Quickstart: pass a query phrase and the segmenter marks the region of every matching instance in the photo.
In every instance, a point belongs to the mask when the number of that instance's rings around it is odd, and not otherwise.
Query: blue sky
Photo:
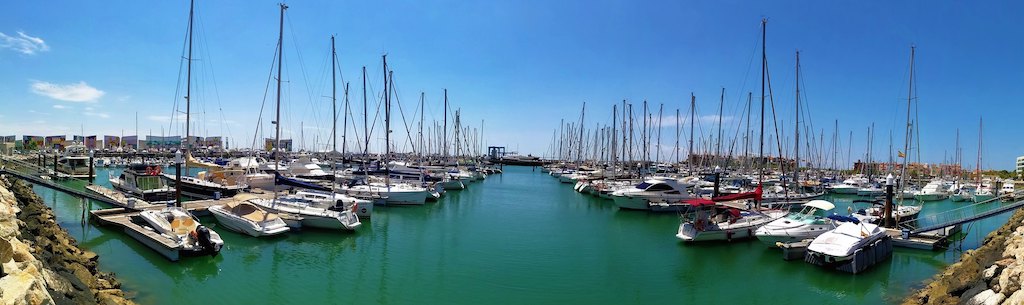
[[[524,153],[545,154],[560,119],[578,120],[581,103],[587,102],[587,126],[611,121],[611,107],[625,99],[637,108],[646,99],[654,109],[665,104],[663,150],[667,155],[674,140],[674,110],[687,113],[690,92],[695,93],[704,133],[711,134],[721,88],[726,87],[724,118],[727,136],[739,126],[747,92],[760,90],[760,18],[769,17],[767,52],[780,127],[792,134],[794,106],[794,51],[801,50],[803,97],[815,130],[824,130],[828,142],[838,119],[843,154],[853,131],[852,159],[862,158],[867,143],[866,128],[875,123],[874,155],[887,160],[890,129],[896,146],[902,147],[910,44],[917,45],[916,69],[921,160],[933,163],[953,154],[956,128],[960,129],[965,163],[973,167],[977,152],[979,117],[985,116],[984,167],[1008,169],[1024,150],[1017,123],[1024,80],[1024,30],[1016,16],[1024,7],[1020,2],[906,1],[898,2],[720,1],[525,1],[307,1],[290,3],[285,26],[283,136],[297,139],[303,129],[306,146],[325,146],[330,126],[329,35],[336,34],[342,78],[350,83],[357,120],[361,121],[360,68],[367,65],[373,112],[381,86],[381,55],[387,53],[407,119],[411,120],[421,91],[426,92],[427,120],[440,120],[442,89],[447,87],[452,108],[462,108],[463,122],[478,128],[482,119],[487,145],[502,145]],[[41,2],[17,1],[0,14],[0,106],[0,133],[20,135],[91,134],[134,135],[136,112],[140,134],[180,134],[180,122],[172,124],[184,40],[188,9],[188,1]],[[193,103],[194,134],[230,136],[233,146],[252,142],[272,62],[278,31],[278,7],[273,1],[198,1]],[[392,127],[400,141],[405,138],[404,126]],[[270,94],[263,123],[271,119]]]

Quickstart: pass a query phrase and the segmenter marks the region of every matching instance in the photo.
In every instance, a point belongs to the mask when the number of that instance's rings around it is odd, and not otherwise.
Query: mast
[[[912,45],[911,47],[910,66],[908,89],[906,125],[905,143],[904,150],[905,154],[903,160],[903,164],[900,175],[900,184],[899,189],[901,193],[903,191],[909,179],[906,175],[909,156],[910,155],[909,148],[911,137],[911,133],[912,127],[910,118],[911,110],[911,104],[913,97],[913,93],[914,61],[916,47]],[[902,196],[900,196],[900,203],[902,203]]]
[[[690,175],[693,175],[693,160],[694,162],[693,153],[693,147],[694,143],[693,138],[694,134],[695,114],[695,96],[691,91],[691,101],[690,105],[691,111],[691,123],[689,144],[688,155],[687,154],[688,159],[687,163],[690,170]]]
[[[580,121],[579,128],[579,145],[577,148],[577,162],[582,164],[582,153],[583,147],[584,131],[584,127],[585,107],[586,103],[584,101],[581,111]]]
[[[724,98],[725,88],[723,87],[721,91],[720,100],[720,106],[718,116],[718,135],[716,143],[716,147],[715,158],[719,160],[718,164],[723,164],[724,158],[722,158],[721,153],[722,128],[722,118],[724,107]]]
[[[331,136],[331,140],[333,144],[332,154],[337,152],[336,126],[337,124],[336,95],[336,61],[335,40],[335,36],[332,34],[331,39],[332,74],[332,108],[333,120]],[[331,163],[332,175],[336,175],[337,163],[332,160]],[[332,193],[335,191],[335,183],[331,183]],[[344,160],[344,156],[342,156],[342,160]],[[331,160],[331,157],[326,159]]]
[[[369,137],[368,128],[369,126],[367,118],[368,116],[367,103],[366,80],[366,68],[364,65],[362,68],[362,80],[363,84],[362,88],[363,98],[363,103],[364,135],[364,150],[363,155],[364,159],[363,166],[363,170],[364,174],[368,175],[365,162],[369,159],[368,149],[369,151]]]
[[[444,97],[443,114],[444,112],[443,135],[442,144],[444,151],[445,162],[447,162],[448,153],[447,122],[448,101],[447,96],[447,89],[444,89]]]
[[[191,91],[191,73],[192,67],[191,63],[192,59],[193,39],[194,1],[190,1],[189,21],[188,30],[188,45],[186,94],[185,98],[186,102],[186,112],[185,135],[185,150],[184,154],[185,158],[184,166],[185,168],[184,172],[188,174],[188,161],[190,154],[191,145],[190,136],[190,113]]]
[[[660,163],[661,140],[662,126],[663,104],[659,104],[659,117],[657,127],[657,132],[656,155],[655,159],[656,163]]]
[[[800,105],[800,70],[799,51],[796,51],[796,77],[795,75],[796,90],[795,133],[795,155],[794,182],[799,186],[800,176],[800,129],[800,114],[801,110]]]
[[[276,118],[274,122],[275,126],[275,145],[273,153],[274,154],[275,174],[279,174],[280,155],[281,151],[280,130],[281,123],[280,119],[282,70],[283,50],[283,23],[285,10],[289,7],[286,4],[280,3],[280,10],[279,35],[278,50],[277,85],[276,108]],[[277,197],[277,192],[275,188],[274,197],[274,202],[276,205]]]
[[[766,31],[767,19],[763,17],[762,22],[762,69],[761,92],[761,104],[760,127],[759,154],[759,184],[763,181],[765,165],[764,152],[764,126],[765,104],[765,82],[767,75],[766,40]]]
[[[978,152],[976,168],[978,188],[981,188],[982,175],[981,174],[982,152],[983,147],[982,144],[982,132],[983,124],[982,117],[979,117],[979,137]]]
[[[382,55],[384,84],[384,98],[385,118],[384,116],[385,128],[384,132],[385,134],[385,153],[383,157],[383,165],[385,172],[385,185],[390,186],[390,174],[388,164],[390,152],[390,98],[389,84],[388,81],[390,72],[388,69],[386,61],[386,54]]]

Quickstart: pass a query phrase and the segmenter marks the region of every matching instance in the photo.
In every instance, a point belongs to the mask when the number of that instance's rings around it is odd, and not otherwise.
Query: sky
[[[766,52],[776,119],[768,108],[766,138],[792,147],[795,109],[795,52],[800,51],[803,129],[828,146],[838,132],[840,163],[866,158],[869,128],[874,125],[872,152],[876,160],[888,161],[890,133],[895,151],[902,150],[906,123],[910,50],[915,45],[914,127],[919,136],[911,151],[913,160],[933,163],[953,159],[958,130],[964,165],[973,169],[978,155],[979,120],[983,119],[983,168],[1012,169],[1016,157],[1024,154],[1018,121],[1024,84],[1024,28],[1017,19],[1024,3],[1012,1],[562,1],[519,0],[513,1],[308,1],[290,3],[285,16],[281,119],[282,136],[313,150],[329,148],[331,121],[330,35],[337,35],[338,105],[343,105],[344,83],[349,82],[352,107],[346,148],[351,151],[362,136],[362,67],[366,66],[373,151],[381,151],[383,110],[377,112],[383,81],[381,56],[386,54],[397,92],[392,131],[399,150],[409,150],[407,133],[417,134],[420,92],[425,97],[425,133],[443,118],[443,89],[447,89],[451,112],[460,109],[462,125],[483,130],[483,145],[504,147],[524,154],[551,155],[552,137],[562,120],[578,122],[584,101],[586,128],[611,124],[613,104],[631,103],[638,121],[646,99],[655,125],[661,105],[662,155],[674,151],[676,110],[688,119],[690,94],[696,96],[697,137],[716,135],[721,88],[726,89],[721,119],[726,143],[745,126],[747,92],[753,92],[755,135],[760,111],[761,19],[768,18]],[[0,135],[178,135],[183,134],[185,45],[189,5],[188,1],[112,1],[100,3],[73,1],[15,1],[0,16]],[[228,137],[232,146],[251,147],[254,138],[273,137],[275,52],[279,33],[279,6],[273,1],[201,1],[196,1],[191,110],[192,135]],[[774,124],[784,138],[776,141]]]

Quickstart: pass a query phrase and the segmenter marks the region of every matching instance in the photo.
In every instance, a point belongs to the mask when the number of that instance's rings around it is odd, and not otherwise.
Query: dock
[[[178,261],[181,256],[180,247],[174,237],[157,233],[138,217],[142,211],[157,211],[164,208],[164,205],[137,205],[133,208],[121,207],[106,209],[94,210],[90,211],[91,219],[102,226],[111,226],[119,228],[128,235],[172,261]],[[194,214],[206,214],[209,207],[253,199],[266,197],[265,195],[245,193],[219,200],[206,200],[183,202],[184,207]]]

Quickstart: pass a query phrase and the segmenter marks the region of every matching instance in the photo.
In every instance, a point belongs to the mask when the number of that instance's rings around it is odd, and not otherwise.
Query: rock
[[[998,305],[1006,297],[999,293],[995,292],[991,290],[985,290],[968,299],[962,300],[961,304],[968,305]]]
[[[1001,267],[1005,267],[1011,264],[1016,261],[1012,258],[1005,258],[995,262],[995,265],[997,265]]]
[[[987,282],[997,275],[998,275],[999,267],[998,265],[993,265],[983,271],[982,277],[985,282]]]
[[[44,269],[42,273],[42,277],[47,286],[50,290],[55,291],[66,296],[70,296],[76,293],[77,291],[76,287],[67,279],[66,279],[55,272],[47,269]]]
[[[1020,277],[1022,270],[1024,267],[1017,263],[1013,263],[1005,268],[999,275],[999,285],[1001,288],[1000,294],[1010,295],[1020,290]]]
[[[0,238],[0,262],[6,262],[12,260],[14,253],[13,248],[10,242],[6,239]]]
[[[3,293],[0,297],[0,303],[5,304],[26,304],[31,305],[54,304],[54,301],[44,287],[42,283],[30,274],[23,272],[17,272],[8,275],[0,279],[0,287],[3,287]]]
[[[972,298],[980,293],[984,291],[989,290],[986,284],[984,283],[979,283],[969,289],[959,296],[960,300],[968,300]]]

